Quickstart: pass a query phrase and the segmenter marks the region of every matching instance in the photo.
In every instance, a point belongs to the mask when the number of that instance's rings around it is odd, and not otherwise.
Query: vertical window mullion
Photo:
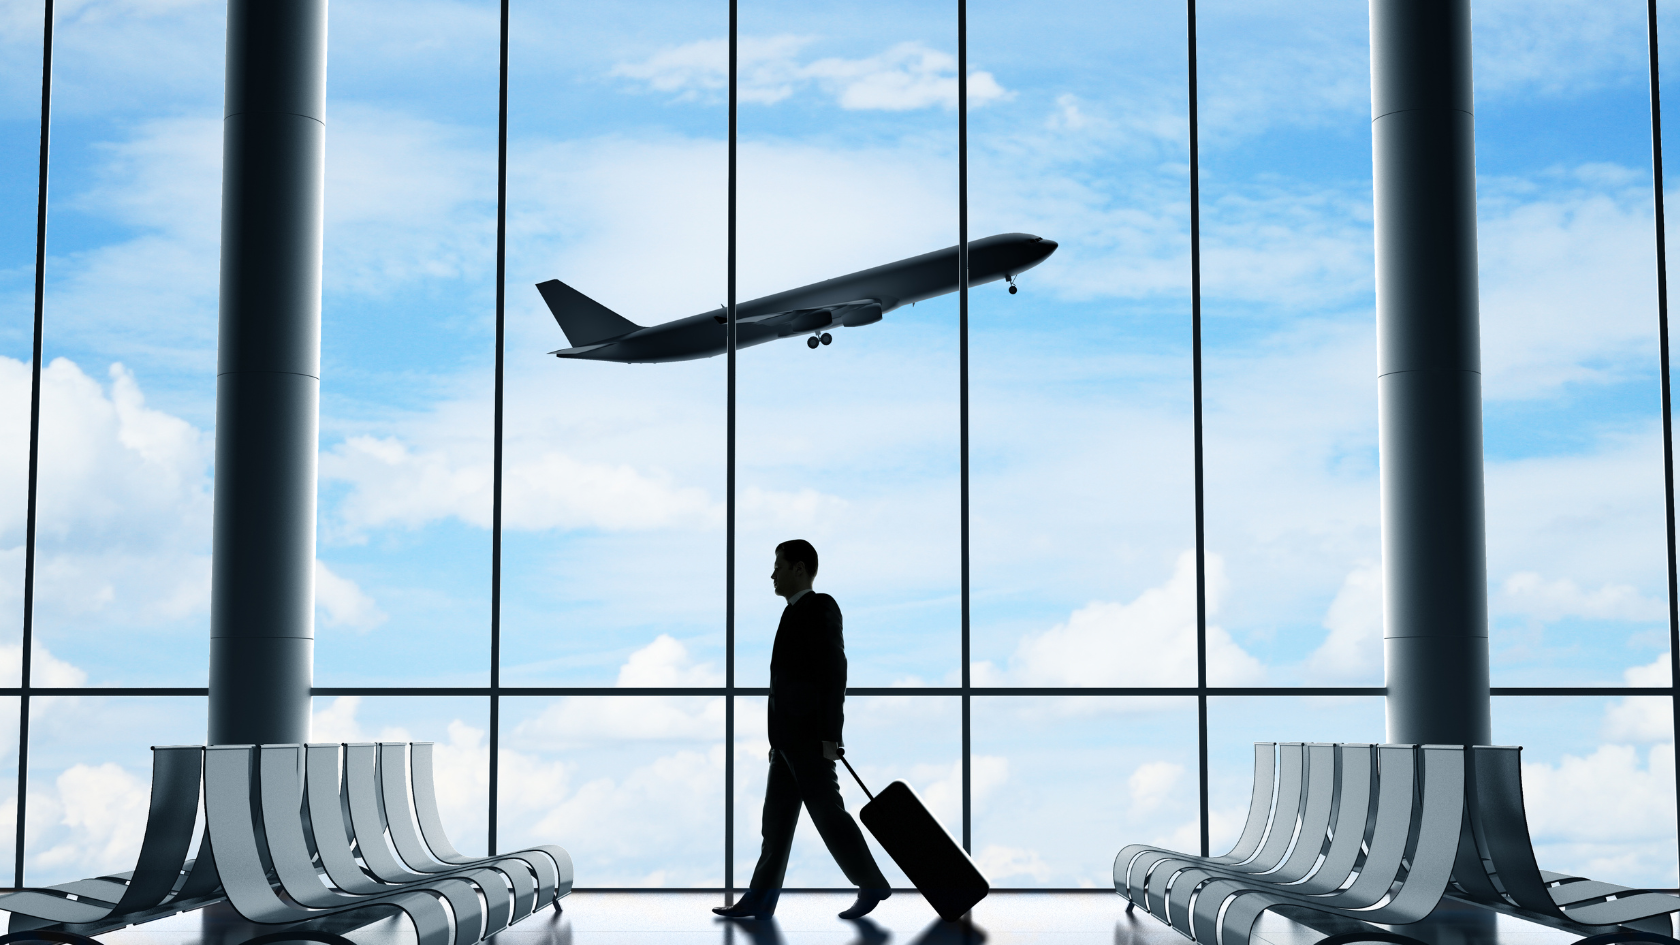
[[[725,597],[726,668],[724,863],[725,905],[733,905],[734,877],[734,843],[735,639],[736,491],[737,347],[736,275],[737,263],[737,182],[738,0],[729,0],[728,59],[726,340],[727,366],[726,397],[726,578]]]
[[[51,114],[51,90],[54,12],[54,0],[44,0],[43,51],[39,157],[30,416],[30,436],[28,452],[26,533],[21,646],[20,699],[15,836],[15,885],[21,887],[24,881],[26,819],[35,561],[36,557],[38,470],[44,317],[44,280]]]
[[[1659,383],[1663,436],[1664,481],[1671,679],[1669,696],[1675,733],[1680,733],[1680,699],[1676,698],[1676,685],[1680,683],[1680,584],[1677,580],[1672,413],[1670,377],[1667,297],[1665,206],[1663,187],[1662,138],[1660,108],[1659,50],[1656,0],[1647,0],[1648,52],[1653,180],[1654,222],[1660,379]],[[1680,769],[1676,771],[1676,800],[1680,806]]]
[[[1206,562],[1204,516],[1204,471],[1202,401],[1201,296],[1199,192],[1199,142],[1196,7],[1195,0],[1187,0],[1188,101],[1191,293],[1193,462],[1196,576],[1196,622],[1197,646],[1199,809],[1201,855],[1209,856],[1209,788],[1206,615]]]
[[[492,555],[490,636],[491,650],[490,680],[487,836],[487,854],[496,855],[499,802],[499,743],[501,570],[503,493],[504,385],[506,242],[508,92],[509,76],[509,0],[501,0],[500,9],[496,253],[493,455]]]

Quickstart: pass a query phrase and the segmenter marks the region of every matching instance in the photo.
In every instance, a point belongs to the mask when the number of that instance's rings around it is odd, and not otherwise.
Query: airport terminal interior
[[[95,878],[135,892],[154,809],[154,745],[429,743],[434,827],[414,787],[422,841],[480,859],[557,844],[570,857],[570,894],[496,932],[491,892],[483,934],[513,945],[667,942],[1162,945],[1191,939],[1117,891],[1116,856],[1131,844],[1205,857],[1238,848],[1293,789],[1310,821],[1302,749],[1257,773],[1255,743],[1521,745],[1517,815],[1539,871],[1619,886],[1600,905],[1680,888],[1675,754],[1677,598],[1669,360],[1661,92],[1679,89],[1680,0],[1133,0],[1059,3],[719,0],[17,0],[0,9],[0,849],[6,894]],[[770,582],[777,544],[797,537],[821,554],[814,586],[843,612],[847,680],[841,796],[854,814],[889,782],[906,782],[991,886],[965,920],[942,921],[873,834],[867,840],[895,893],[864,921],[838,920],[854,889],[804,817],[774,920],[723,921],[709,911],[741,896],[759,854],[772,646],[784,605]],[[1285,903],[1251,929],[1268,945],[1361,942],[1567,944],[1614,927],[1528,914],[1480,821],[1421,922],[1358,924]],[[216,842],[226,895],[87,935],[112,945],[240,945],[277,932],[232,894],[233,847]],[[421,919],[378,907],[315,934],[330,945],[432,945]],[[1428,858],[1419,814],[1389,895],[1395,904]],[[1463,749],[1456,801],[1475,807],[1493,762]],[[1463,883],[1473,863],[1488,865],[1494,909]],[[1375,875],[1381,829],[1373,825],[1357,870]],[[1421,762],[1415,790],[1427,800],[1444,763]],[[207,836],[209,790],[193,815],[192,850]],[[1362,748],[1334,749],[1338,790]],[[1665,914],[1627,927],[1674,934]]]

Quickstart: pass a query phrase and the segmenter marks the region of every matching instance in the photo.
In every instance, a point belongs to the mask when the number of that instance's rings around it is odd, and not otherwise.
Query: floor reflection
[[[835,915],[854,900],[850,892],[784,894],[774,920],[720,920],[709,911],[723,900],[717,893],[679,891],[652,893],[577,893],[563,900],[564,911],[546,910],[493,937],[490,945],[890,945],[1191,945],[1190,941],[1139,910],[1129,914],[1113,892],[995,893],[977,906],[969,922],[949,923],[939,920],[921,897],[911,893],[894,895],[863,920],[845,921]],[[1580,936],[1449,902],[1424,922],[1395,930],[1434,945],[1572,945]],[[100,936],[105,945],[236,945],[270,929],[247,923],[222,906]],[[1255,945],[1315,945],[1330,931],[1321,919],[1267,913],[1256,930]],[[404,918],[392,917],[343,934],[359,945],[415,945],[415,937]]]

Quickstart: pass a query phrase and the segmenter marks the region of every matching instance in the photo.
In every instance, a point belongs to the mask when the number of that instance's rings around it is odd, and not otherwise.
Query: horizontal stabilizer
[[[612,343],[608,342],[574,347],[552,351],[547,353],[557,357],[580,357],[597,350],[608,347]]]
[[[587,346],[610,340],[642,328],[567,285],[556,279],[537,284],[538,289],[567,338],[575,346]]]

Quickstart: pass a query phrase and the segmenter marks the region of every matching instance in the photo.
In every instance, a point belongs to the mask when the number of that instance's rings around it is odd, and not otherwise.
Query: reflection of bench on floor
[[[563,898],[572,887],[572,865],[565,851],[554,845],[497,857],[468,858],[455,851],[443,831],[436,804],[430,743],[176,747],[155,749],[151,809],[135,872],[0,896],[0,909],[12,912],[11,931],[47,929],[91,935],[225,900],[243,917],[257,923],[288,925],[288,932],[330,927],[342,930],[401,910],[416,927],[419,945],[470,945]],[[196,859],[187,860],[198,807],[201,773],[206,826]]]
[[[1242,834],[1228,855],[1204,858],[1141,845],[1126,846],[1115,860],[1114,877],[1118,893],[1198,942],[1247,945],[1260,916],[1269,910],[1303,908],[1344,920],[1391,925],[1413,923],[1429,915],[1445,896],[1585,935],[1613,932],[1671,933],[1667,914],[1680,910],[1679,897],[1540,871],[1535,863],[1521,798],[1520,748],[1393,745],[1257,743],[1251,804]],[[1371,929],[1392,941],[1403,937]]]

